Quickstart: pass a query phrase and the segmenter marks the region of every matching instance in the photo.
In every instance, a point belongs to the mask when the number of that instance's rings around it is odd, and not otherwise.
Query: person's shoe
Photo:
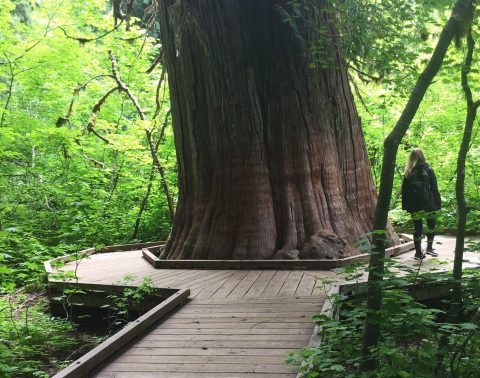
[[[438,254],[437,251],[436,253],[434,249],[427,249],[425,253],[428,255],[435,257],[439,255]]]
[[[425,257],[426,259],[426,254],[422,253],[421,255],[415,254],[414,259],[415,260],[420,261],[424,259]]]

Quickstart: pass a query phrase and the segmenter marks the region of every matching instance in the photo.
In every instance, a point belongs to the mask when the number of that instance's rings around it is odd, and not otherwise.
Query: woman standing
[[[437,181],[433,170],[427,163],[422,150],[418,148],[414,148],[410,153],[405,170],[402,185],[402,208],[411,214],[414,227],[415,260],[421,260],[426,257],[421,247],[422,234],[423,230],[423,219],[426,219],[428,229],[427,236],[427,245],[426,254],[433,256],[438,256],[433,247],[434,232],[436,225],[436,211],[440,210],[441,206],[441,198],[438,190]]]

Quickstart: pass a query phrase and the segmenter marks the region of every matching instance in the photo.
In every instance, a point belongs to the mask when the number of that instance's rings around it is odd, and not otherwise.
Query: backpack
[[[424,166],[412,170],[411,174],[409,178],[409,191],[410,198],[412,198],[413,202],[426,205],[430,202],[432,193],[430,187],[429,174]]]
[[[411,213],[422,211],[427,211],[427,212],[439,210],[441,206],[441,200],[439,194],[434,192],[434,188],[431,187],[430,173],[431,175],[429,165],[423,164],[413,168],[409,176],[405,178],[402,187],[402,208]]]

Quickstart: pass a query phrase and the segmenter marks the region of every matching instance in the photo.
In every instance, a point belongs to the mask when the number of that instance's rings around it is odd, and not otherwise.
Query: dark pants
[[[412,215],[412,219],[414,227],[414,240],[416,248],[420,246],[421,241],[423,233],[423,219],[426,218],[426,221],[428,230],[426,234],[427,236],[427,249],[431,250],[433,245],[434,233],[436,225],[436,213],[416,213]]]

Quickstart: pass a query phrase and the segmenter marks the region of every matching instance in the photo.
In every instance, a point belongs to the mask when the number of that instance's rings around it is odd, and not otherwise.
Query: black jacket
[[[440,210],[441,206],[441,198],[438,189],[436,177],[432,168],[426,163],[420,163],[413,168],[409,176],[404,178],[402,184],[402,209],[410,213],[421,211],[430,212]],[[418,190],[420,186],[422,190]]]

